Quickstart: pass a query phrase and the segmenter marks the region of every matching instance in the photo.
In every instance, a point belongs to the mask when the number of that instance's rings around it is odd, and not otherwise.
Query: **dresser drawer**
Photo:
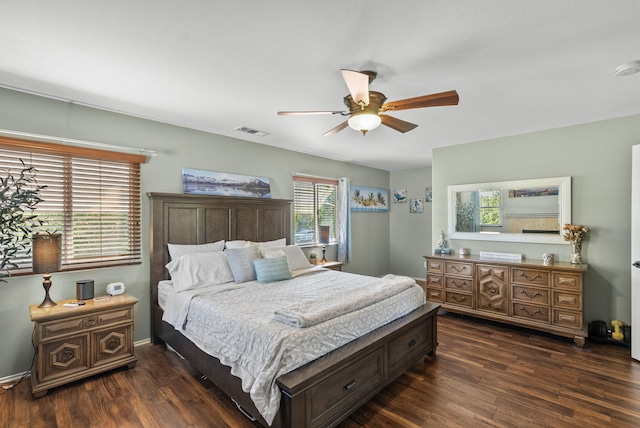
[[[473,308],[473,295],[469,294],[458,293],[450,291],[445,291],[445,303]]]
[[[582,290],[582,274],[575,274],[560,272],[553,272],[553,288],[579,292],[583,291]]]
[[[512,299],[515,301],[519,301],[527,303],[534,303],[546,305],[550,304],[549,294],[549,290],[544,288],[539,288],[529,287],[517,285],[513,285]]]
[[[473,280],[470,278],[465,278],[445,277],[445,288],[454,290],[459,291],[472,292],[472,286]]]
[[[84,330],[118,324],[124,322],[132,322],[132,308],[128,307],[109,311],[97,312],[90,314],[44,322],[40,323],[41,340],[51,339]]]
[[[444,277],[441,275],[427,274],[426,282],[426,286],[428,287],[432,287],[443,288],[444,281]]]
[[[526,285],[535,285],[540,286],[549,287],[549,278],[550,272],[542,270],[538,270],[517,268],[511,268],[512,275],[511,282]]]
[[[445,274],[449,274],[454,275],[472,277],[473,275],[473,263],[466,263],[450,261],[445,261]]]
[[[553,324],[556,325],[573,328],[577,328],[581,329],[583,325],[583,317],[582,312],[576,312],[563,309],[554,309],[553,314]]]
[[[384,348],[378,348],[363,359],[343,368],[317,384],[308,391],[309,397],[308,403],[311,403],[308,425],[312,427],[323,426],[338,416],[341,412],[364,394],[374,389],[376,385],[384,383]]]
[[[553,290],[553,304],[555,309],[556,307],[575,310],[582,310],[582,295],[577,293],[566,292],[561,290]]]
[[[428,259],[427,260],[427,272],[440,273],[444,273],[444,262],[440,260]]]
[[[417,355],[425,355],[431,351],[431,335],[432,325],[430,319],[427,326],[422,325],[409,330],[401,335],[397,338],[389,342],[388,347],[388,358],[389,376],[393,376],[405,370],[413,364]]]
[[[514,317],[519,317],[542,322],[550,323],[550,316],[549,307],[529,305],[520,303],[512,302],[513,314]]]
[[[436,302],[443,302],[443,290],[440,288],[436,288],[426,287],[426,300]]]

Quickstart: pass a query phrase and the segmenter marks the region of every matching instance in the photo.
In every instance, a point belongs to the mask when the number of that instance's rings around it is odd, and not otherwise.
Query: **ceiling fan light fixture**
[[[377,114],[364,112],[359,114],[354,114],[349,118],[348,123],[351,128],[357,131],[362,132],[364,136],[367,132],[376,128],[381,124],[381,118]]]

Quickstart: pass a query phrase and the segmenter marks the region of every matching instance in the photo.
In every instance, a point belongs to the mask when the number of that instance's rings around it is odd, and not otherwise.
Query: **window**
[[[140,200],[140,162],[146,161],[144,156],[54,144],[0,137],[0,170],[20,171],[22,167],[21,160],[28,166],[34,166],[37,171],[36,178],[39,185],[47,186],[40,194],[43,201],[37,205],[36,212],[39,218],[47,221],[44,230],[62,233],[62,260],[63,270],[71,270],[141,263]],[[12,273],[31,272],[31,257],[23,254],[16,262],[20,268]]]
[[[488,190],[479,190],[479,204],[480,224],[483,226],[499,226],[502,224],[501,217],[501,193],[500,189],[492,189]]]
[[[324,225],[330,226],[330,242],[335,242],[337,238],[337,197],[338,181],[301,176],[294,176],[294,244],[318,244],[320,239],[319,226]]]

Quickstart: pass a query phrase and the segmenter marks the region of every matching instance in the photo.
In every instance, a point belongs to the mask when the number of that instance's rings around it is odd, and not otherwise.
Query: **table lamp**
[[[319,226],[320,234],[320,238],[319,243],[323,244],[322,249],[323,254],[321,262],[322,263],[328,262],[327,261],[325,257],[326,250],[326,246],[329,242],[330,234],[330,226]]]
[[[44,278],[43,285],[45,292],[45,297],[43,301],[38,307],[45,308],[56,306],[56,302],[52,301],[49,295],[49,290],[52,284],[51,279],[51,272],[61,271],[61,234],[45,233],[37,233],[32,236],[33,244],[32,253],[33,265],[32,269],[34,273],[42,273]]]

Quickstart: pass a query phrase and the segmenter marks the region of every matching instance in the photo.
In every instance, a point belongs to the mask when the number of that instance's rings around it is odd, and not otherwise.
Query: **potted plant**
[[[317,265],[317,256],[316,252],[312,251],[309,255],[310,263],[315,265],[316,263]]]
[[[34,230],[43,224],[42,220],[38,219],[34,212],[36,205],[41,202],[40,191],[46,187],[37,184],[36,175],[36,169],[32,166],[27,167],[21,159],[22,168],[16,175],[7,169],[5,176],[0,176],[0,282],[7,282],[2,278],[10,275],[9,269],[19,267],[14,261],[21,251],[26,250],[26,256],[31,252],[31,237]]]

